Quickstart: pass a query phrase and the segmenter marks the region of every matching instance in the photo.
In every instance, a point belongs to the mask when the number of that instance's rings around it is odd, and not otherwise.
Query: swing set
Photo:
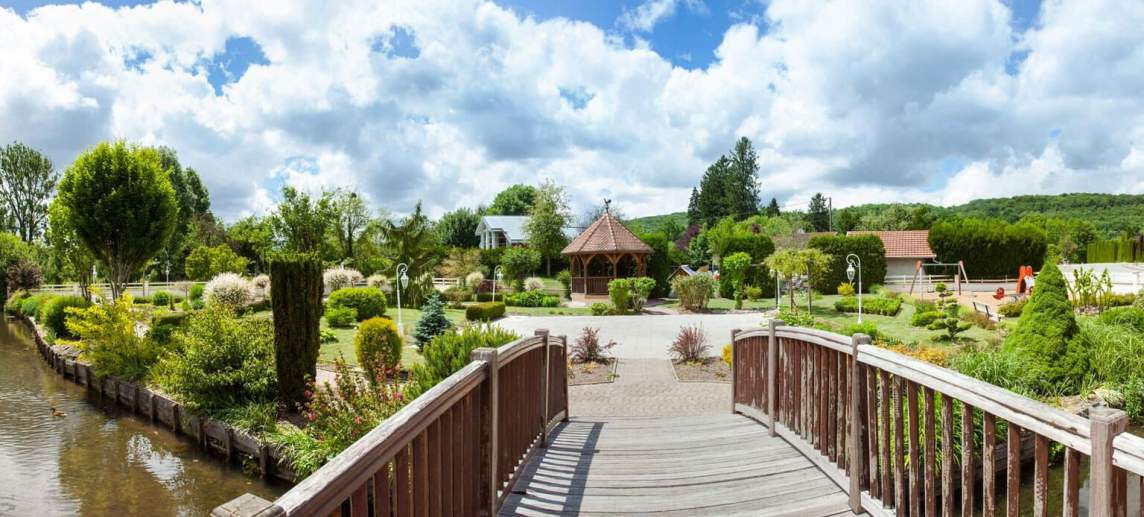
[[[964,265],[964,261],[959,261],[955,263],[948,263],[932,262],[928,263],[918,260],[916,263],[915,274],[911,282],[909,294],[913,295],[915,289],[921,280],[921,285],[925,287],[927,293],[932,291],[936,283],[933,278],[936,276],[944,280],[945,275],[935,275],[933,270],[937,270],[940,272],[948,271],[948,268],[957,268],[952,276],[953,283],[958,295],[962,295],[962,283],[968,283],[969,281]]]

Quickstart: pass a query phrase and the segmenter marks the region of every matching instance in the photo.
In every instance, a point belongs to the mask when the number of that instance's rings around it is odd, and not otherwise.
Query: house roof
[[[928,230],[908,230],[906,231],[851,231],[846,234],[850,236],[859,235],[876,235],[882,240],[886,251],[885,258],[932,258],[937,257],[928,244]]]
[[[567,255],[614,252],[627,253],[639,253],[650,254],[653,250],[643,242],[614,216],[606,211],[602,216],[576,237],[568,245],[561,253]]]
[[[477,236],[487,230],[499,230],[503,232],[510,241],[524,242],[527,241],[527,233],[525,229],[529,216],[482,216],[476,231]],[[563,233],[569,240],[577,235],[582,228],[576,227],[563,227]]]

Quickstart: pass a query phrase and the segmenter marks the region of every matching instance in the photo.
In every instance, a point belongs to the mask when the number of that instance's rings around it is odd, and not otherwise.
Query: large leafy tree
[[[300,252],[320,251],[323,241],[336,219],[333,196],[332,192],[324,192],[316,199],[312,199],[310,195],[286,185],[282,190],[283,200],[278,206],[271,219],[276,236],[285,246],[289,250]]]
[[[442,216],[435,226],[441,244],[448,247],[463,248],[474,248],[480,245],[480,238],[476,233],[480,218],[477,213],[467,208],[459,208]]]
[[[95,259],[89,250],[79,238],[73,226],[68,207],[58,197],[51,205],[49,209],[49,222],[46,235],[53,259],[59,267],[61,276],[75,280],[84,298],[89,298],[88,288],[92,282],[92,270],[95,263]]]
[[[563,232],[563,228],[568,225],[571,219],[568,203],[564,189],[549,181],[545,181],[538,190],[527,222],[525,226],[525,231],[529,239],[529,246],[539,252],[546,262],[546,272],[551,277],[551,263],[553,257],[558,257],[563,248],[567,245],[567,239]]]
[[[822,193],[816,193],[812,198],[809,205],[807,218],[813,230],[819,232],[831,231],[830,224],[831,215],[827,200]]]
[[[355,259],[354,247],[356,243],[361,236],[370,219],[370,213],[363,200],[356,192],[339,190],[333,194],[332,204],[336,226],[336,235],[341,251],[342,259]]]
[[[520,184],[515,184],[497,194],[492,203],[487,210],[487,214],[492,215],[527,215],[531,208],[537,192],[536,188],[528,185]]]
[[[270,219],[251,216],[237,221],[228,228],[226,232],[228,242],[237,253],[252,263],[257,272],[266,271],[266,254],[273,249],[274,243],[273,229]]]
[[[6,273],[9,267],[28,259],[33,256],[34,250],[31,245],[22,241],[19,237],[14,234],[4,232],[0,232],[0,300],[6,300],[9,293],[9,289],[7,284]]]
[[[40,234],[47,217],[49,200],[56,186],[57,177],[51,161],[43,154],[17,141],[0,149],[0,202],[5,205],[7,216],[14,224],[16,232],[24,242],[30,242]]]
[[[407,264],[410,281],[408,288],[403,290],[402,301],[404,306],[416,307],[420,305],[431,286],[424,278],[431,274],[439,256],[439,246],[431,223],[422,211],[421,203],[418,202],[413,213],[397,222],[387,220],[380,225],[380,235],[387,255],[392,264]]]
[[[200,246],[195,248],[186,258],[185,271],[187,278],[194,280],[208,280],[222,273],[234,273],[241,274],[245,272],[248,260],[236,253],[228,245],[219,245],[214,247]]]
[[[113,297],[118,298],[129,278],[161,250],[175,230],[178,207],[175,192],[167,173],[162,169],[160,155],[154,149],[130,145],[123,141],[100,143],[81,154],[66,172],[59,186],[59,198],[67,208],[68,218],[77,236],[95,258],[106,266]]]

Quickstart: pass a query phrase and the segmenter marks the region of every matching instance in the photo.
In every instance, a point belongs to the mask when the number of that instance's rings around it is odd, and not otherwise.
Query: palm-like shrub
[[[350,287],[351,287],[363,281],[363,275],[355,269],[338,266],[327,270],[323,274],[323,281],[326,289],[331,292]]]
[[[484,274],[479,271],[474,271],[465,276],[465,285],[474,291],[478,289],[485,278]]]
[[[367,287],[351,287],[337,290],[332,293],[327,300],[327,307],[350,307],[357,311],[357,320],[362,321],[384,315],[386,307],[386,297],[379,289]]]
[[[435,337],[443,333],[447,330],[452,327],[452,323],[446,317],[443,304],[440,296],[435,290],[428,298],[426,302],[422,307],[422,315],[417,324],[413,336],[418,347],[424,348]]]
[[[700,325],[694,326],[682,326],[677,336],[669,348],[669,352],[677,362],[692,362],[701,360],[707,353],[710,348],[707,338]]]
[[[212,279],[204,286],[203,295],[208,305],[215,305],[233,308],[238,308],[250,303],[254,298],[254,286],[247,280],[235,273],[222,273]]]
[[[392,293],[392,286],[388,278],[383,275],[375,274],[367,278],[366,281],[367,286],[373,288],[381,290],[384,293]]]
[[[371,380],[376,379],[378,375],[394,369],[400,362],[402,351],[402,339],[394,321],[385,318],[375,317],[362,322],[354,339],[355,354],[359,364],[369,375]]]
[[[410,393],[414,397],[431,388],[469,363],[471,352],[478,348],[495,348],[520,338],[517,334],[493,325],[472,325],[459,329],[451,329],[433,338],[429,345],[423,348],[424,363],[412,367]]]
[[[599,328],[584,327],[572,346],[569,352],[572,361],[577,363],[600,362],[604,362],[608,359],[607,355],[610,350],[617,345],[614,341],[610,341],[606,344],[602,344],[599,335]]]

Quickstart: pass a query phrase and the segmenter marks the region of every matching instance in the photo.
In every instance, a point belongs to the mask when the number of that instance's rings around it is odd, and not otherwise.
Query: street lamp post
[[[502,278],[502,266],[497,266],[494,270],[493,274],[492,297],[492,301],[495,302],[496,300],[496,291],[497,281]]]
[[[850,253],[846,258],[848,265],[846,272],[848,279],[853,283],[857,271],[858,283],[857,293],[858,301],[858,315],[857,322],[862,324],[862,287],[861,264],[860,258],[856,254]]]
[[[396,281],[398,321],[398,328],[401,335],[404,335],[404,330],[402,316],[401,289],[408,286],[409,278],[407,274],[408,266],[404,263],[400,263],[396,269],[397,276]]]

